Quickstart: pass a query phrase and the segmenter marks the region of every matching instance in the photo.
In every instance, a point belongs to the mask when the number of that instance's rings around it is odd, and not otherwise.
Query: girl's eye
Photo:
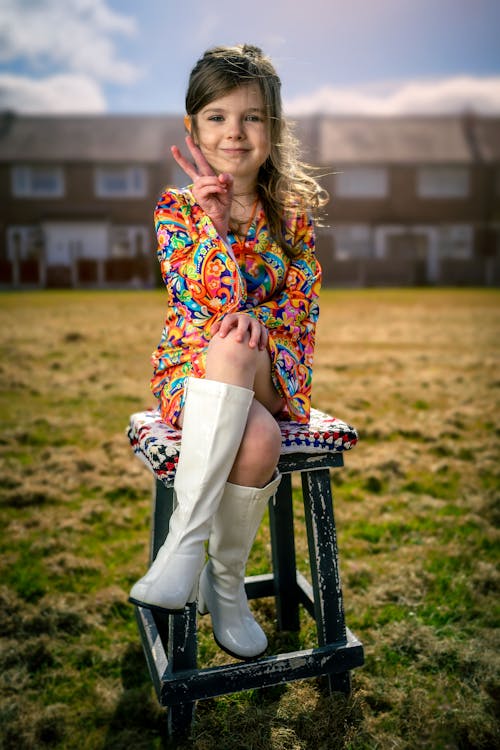
[[[258,115],[253,114],[245,115],[245,121],[252,122],[262,122],[262,117]],[[207,117],[208,121],[215,122],[224,122],[224,115],[218,115],[214,114]]]

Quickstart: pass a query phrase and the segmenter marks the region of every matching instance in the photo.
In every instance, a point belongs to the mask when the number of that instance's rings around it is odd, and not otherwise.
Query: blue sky
[[[412,112],[456,112],[467,108],[486,113],[500,114],[500,0],[279,0],[251,0],[246,4],[233,0],[65,0],[2,0],[0,7],[0,107],[27,112],[101,112],[146,113],[182,112],[185,87],[189,71],[199,55],[211,45],[249,42],[261,46],[272,58],[282,78],[285,105],[293,114],[315,112],[389,114]]]

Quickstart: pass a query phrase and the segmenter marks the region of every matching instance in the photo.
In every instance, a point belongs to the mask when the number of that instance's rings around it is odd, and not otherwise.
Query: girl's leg
[[[262,488],[258,488],[227,483],[218,510],[214,516],[208,546],[209,559],[202,572],[199,583],[198,610],[202,613],[210,612],[215,640],[226,651],[236,657],[246,659],[261,655],[267,649],[267,638],[261,627],[255,620],[249,608],[245,590],[245,571],[247,560],[259,526],[270,499],[276,492],[281,478],[277,471],[272,481]]]
[[[281,434],[274,416],[282,407],[283,401],[275,390],[271,379],[269,353],[249,348],[247,341],[240,342],[229,334],[223,338],[215,336],[209,347],[206,370],[207,378],[223,381],[253,389],[255,395],[248,416],[244,433],[218,509],[213,518],[208,547],[209,559],[200,577],[198,606],[201,613],[210,612],[215,639],[222,648],[232,655],[243,659],[254,658],[264,652],[267,646],[267,639],[262,629],[255,620],[248,606],[244,583],[246,562],[258,528],[270,498],[276,491],[281,477],[276,470],[281,448]]]
[[[252,349],[248,346],[248,338],[240,343],[232,331],[223,338],[216,335],[212,340],[209,346],[206,365],[206,378],[252,389],[255,395],[248,417],[244,434],[228,481],[234,484],[255,487],[262,487],[270,481],[279,459],[281,448],[281,433],[274,416],[282,408],[283,400],[276,391],[271,380],[271,366],[269,354],[266,350]]]
[[[129,599],[137,605],[165,611],[175,611],[183,609],[187,601],[195,601],[199,574],[205,558],[204,542],[208,539],[213,518],[217,510],[244,433],[249,409],[253,401],[253,390],[213,380],[189,378],[186,383],[187,390],[183,418],[181,449],[174,484],[177,503],[170,519],[168,536],[147,573],[132,587]]]

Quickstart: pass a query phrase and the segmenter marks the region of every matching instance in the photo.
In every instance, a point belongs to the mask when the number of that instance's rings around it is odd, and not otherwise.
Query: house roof
[[[333,165],[346,163],[367,164],[408,163],[471,163],[476,158],[489,162],[500,162],[500,117],[459,116],[409,116],[401,117],[325,116],[297,118],[295,128],[309,161],[324,165]],[[168,158],[170,144],[183,144],[184,130],[182,117],[177,115],[134,115],[28,116],[0,111],[0,162],[159,162]]]
[[[318,153],[321,164],[332,164],[348,162],[363,163],[468,163],[474,159],[464,131],[463,119],[459,117],[443,116],[437,117],[407,116],[405,117],[340,117],[322,118],[319,129]]]
[[[138,116],[116,115],[68,116],[20,116],[10,113],[2,113],[0,117],[0,160],[39,162],[45,161],[142,162],[158,162],[166,158],[170,144],[183,142],[184,132],[182,118],[177,116]]]

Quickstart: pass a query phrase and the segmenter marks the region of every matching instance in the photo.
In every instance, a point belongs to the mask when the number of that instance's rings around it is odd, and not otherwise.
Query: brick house
[[[5,286],[94,286],[153,285],[156,271],[154,231],[152,225],[152,211],[162,186],[178,177],[170,164],[169,145],[183,138],[182,123],[178,117],[87,116],[73,117],[20,117],[4,114],[0,121],[0,283]]]
[[[319,118],[314,126],[302,127],[302,131],[310,146],[311,161],[326,175],[324,182],[332,197],[325,228],[320,233],[322,257],[327,263],[327,277],[334,285],[441,284],[497,284],[500,280],[500,118],[454,117],[449,116],[431,117],[414,116],[385,118],[351,117]]]
[[[297,132],[311,164],[317,165],[332,198],[322,227],[318,231],[318,254],[323,265],[325,285],[498,284],[500,277],[500,118],[475,117],[316,117],[297,120]],[[6,112],[0,116],[0,284],[3,288],[16,287],[152,286],[158,279],[151,211],[163,185],[186,183],[187,179],[170,156],[169,145],[184,142],[181,116],[17,116]]]

